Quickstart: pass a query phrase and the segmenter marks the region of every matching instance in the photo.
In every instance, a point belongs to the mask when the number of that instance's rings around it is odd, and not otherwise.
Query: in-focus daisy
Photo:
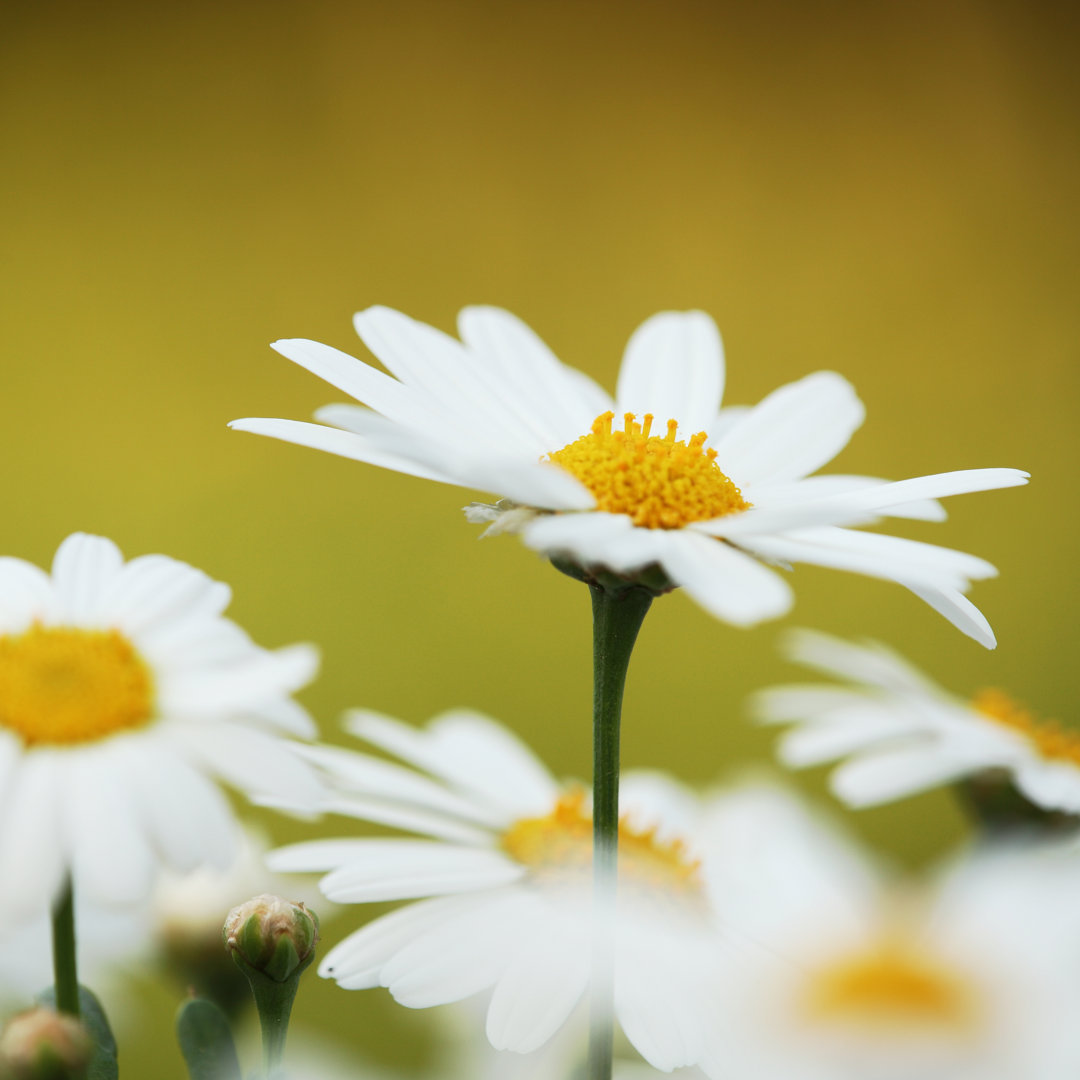
[[[785,765],[800,767],[847,759],[830,775],[832,791],[851,806],[866,806],[887,802],[990,769],[1005,769],[1023,796],[1042,809],[1080,813],[1080,733],[1055,721],[1041,719],[1000,690],[983,690],[967,701],[947,693],[888,648],[876,643],[851,643],[818,632],[798,631],[785,637],[785,651],[791,659],[846,682],[842,685],[813,684],[778,687],[761,692],[752,699],[752,710],[763,722],[794,725],[779,743],[779,754]]]
[[[192,567],[162,555],[145,555],[126,563],[111,540],[76,533],[60,544],[50,574],[18,558],[0,558],[0,896],[7,912],[33,914],[47,909],[70,871],[78,897],[92,903],[131,903],[147,897],[159,865],[185,871],[206,863],[227,866],[233,851],[236,818],[214,777],[251,796],[312,797],[318,788],[314,772],[291,751],[284,735],[311,736],[314,727],[307,713],[288,696],[311,680],[318,662],[314,650],[305,644],[268,652],[223,615],[231,590]]]
[[[1016,851],[966,857],[927,881],[903,881],[885,873],[851,844],[780,791],[748,790],[742,804],[733,798],[715,812],[704,842],[718,845],[707,858],[739,862],[744,872],[730,876],[725,891],[727,917],[758,949],[745,948],[717,968],[717,988],[704,1071],[715,1080],[1023,1080],[1064,1078],[1080,1072],[1080,1032],[1073,1020],[1080,1008],[1080,915],[1075,902],[1078,874],[1067,860]]]
[[[336,747],[304,748],[303,755],[321,766],[332,793],[319,809],[416,832],[425,839],[343,838],[301,843],[270,854],[270,866],[281,871],[329,871],[320,883],[327,898],[343,903],[419,900],[367,924],[328,952],[318,970],[348,990],[385,986],[401,1004],[418,1008],[450,1003],[490,990],[486,1032],[494,1047],[528,1053],[543,1045],[575,1010],[590,980],[592,911],[592,821],[584,789],[559,784],[520,741],[488,718],[468,711],[444,713],[422,731],[373,713],[351,713],[346,730],[406,762],[411,768]],[[692,796],[663,776],[631,773],[623,776],[619,853],[619,886],[615,927],[615,1016],[639,1054],[665,1070],[697,1061],[703,1048],[703,995],[715,932],[711,895],[692,838],[698,810]]]
[[[919,542],[849,529],[887,516],[941,520],[940,496],[1025,484],[1027,475],[1014,469],[969,469],[891,483],[858,476],[810,476],[840,452],[863,420],[864,408],[846,379],[822,371],[776,390],[753,408],[720,408],[724,379],[723,349],[715,323],[703,312],[663,312],[647,320],[629,340],[613,398],[584,375],[560,362],[528,327],[503,309],[467,307],[458,318],[461,342],[389,308],[373,307],[355,316],[357,333],[391,375],[325,345],[300,339],[275,342],[276,350],[364,404],[327,405],[316,413],[320,425],[268,418],[236,420],[232,425],[412,475],[503,495],[498,504],[468,507],[470,520],[490,522],[494,531],[520,531],[528,546],[595,574],[605,571],[632,576],[647,569],[660,586],[681,586],[709,612],[742,626],[786,613],[792,602],[790,586],[769,566],[803,562],[898,581],[968,634],[989,647],[995,642],[986,621],[963,595],[972,581],[995,575],[983,559]]]

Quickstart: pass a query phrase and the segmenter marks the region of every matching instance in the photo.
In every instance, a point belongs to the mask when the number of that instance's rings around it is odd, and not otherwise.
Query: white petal
[[[147,834],[161,856],[164,863],[179,873],[186,873],[206,864],[223,869],[229,866],[235,855],[239,836],[236,821],[227,801],[217,786],[182,759],[155,745],[139,747],[143,765],[133,778],[141,805],[139,812],[144,821]]]
[[[509,312],[495,307],[473,306],[462,310],[458,319],[459,332],[465,344],[495,372],[501,372],[506,385],[513,388],[517,397],[526,407],[523,419],[546,443],[549,452],[559,449],[589,431],[593,419],[612,408],[611,398],[585,375],[561,363],[539,337],[524,323]]]
[[[791,532],[776,536],[740,536],[740,545],[767,558],[783,561],[803,562],[882,578],[910,586],[915,584],[938,588],[953,588],[972,579],[977,580],[996,576],[997,570],[985,560],[963,552],[902,538],[835,527],[825,526]]]
[[[1039,757],[1014,769],[1014,778],[1017,788],[1030,800],[1038,806],[1048,810],[1059,810],[1071,814],[1080,813],[1080,771],[1075,764],[1065,761],[1049,761]]]
[[[141,634],[161,623],[169,621],[208,619],[221,615],[231,599],[231,591],[227,585],[215,581],[204,573],[188,565],[163,555],[148,555],[135,558],[121,569],[110,590],[105,609],[109,619],[129,634]]]
[[[148,896],[157,862],[143,832],[144,820],[130,775],[143,765],[139,755],[132,753],[130,740],[113,740],[112,744],[93,751],[71,755],[67,779],[66,828],[72,839],[75,888],[90,900],[107,905],[137,903]]]
[[[590,950],[587,938],[573,934],[566,925],[535,926],[532,934],[524,941],[495,987],[488,1010],[486,1027],[488,1039],[495,1048],[528,1053],[543,1045],[563,1024],[585,991],[589,978]]]
[[[13,557],[0,557],[0,632],[17,632],[27,628],[30,623],[43,617],[52,605],[52,584],[48,574],[32,564]]]
[[[176,723],[159,727],[163,737],[184,748],[188,757],[193,757],[246,795],[277,797],[306,804],[315,802],[322,794],[323,788],[311,766],[300,758],[286,741],[240,724],[222,721],[208,726]]]
[[[789,481],[803,477],[824,465],[842,450],[864,419],[865,410],[850,384],[837,373],[822,371],[777,389],[729,429],[714,445],[719,466],[740,486],[746,488],[756,484]]]
[[[704,1025],[698,1015],[699,1002],[685,970],[679,970],[678,961],[671,957],[657,957],[652,964],[621,965],[616,978],[616,1017],[624,1033],[639,1054],[655,1067],[666,1072],[698,1062],[703,1052]]]
[[[54,601],[51,621],[90,626],[101,625],[104,606],[114,579],[123,565],[122,555],[115,544],[106,538],[76,532],[64,540],[55,554],[52,570]]]
[[[349,712],[344,726],[346,730],[484,799],[511,819],[550,812],[558,794],[558,785],[528,747],[507,730],[481,714],[465,710],[452,710],[434,719],[426,731],[419,731],[401,723],[372,713]]]
[[[725,543],[688,530],[671,533],[661,563],[671,580],[684,587],[689,595],[714,616],[738,626],[747,626],[785,614],[793,603],[791,587],[777,573]]]
[[[847,711],[837,711],[824,720],[820,719],[788,733],[778,742],[778,755],[783,764],[791,768],[803,768],[834,760],[867,748],[917,734],[919,729],[913,729],[910,717],[883,709],[852,704]]]
[[[0,895],[5,909],[15,917],[36,916],[49,909],[60,888],[65,870],[70,860],[70,847],[60,819],[66,793],[66,773],[63,756],[48,750],[37,750],[23,755],[11,777],[3,807],[4,817],[0,825]]]
[[[529,932],[529,916],[536,903],[536,898],[515,890],[498,890],[489,895],[475,897],[472,905],[415,937],[387,962],[381,973],[381,981],[399,1003],[411,1008],[422,1008],[458,1001],[495,984],[507,965],[508,958]]]
[[[491,834],[463,824],[445,815],[401,805],[385,799],[356,796],[337,796],[325,800],[318,805],[320,813],[341,815],[454,843],[472,846],[489,846],[493,841]],[[309,807],[298,807],[304,812]]]
[[[706,429],[718,413],[724,385],[724,356],[722,342],[714,321],[704,311],[685,312],[662,312],[646,320],[633,334],[627,346],[618,378],[616,416],[631,412],[640,419],[648,412],[655,417],[657,428],[661,430],[670,418],[679,421],[679,435],[684,439]]]
[[[520,879],[525,871],[499,852],[420,840],[394,840],[378,838],[355,843],[364,854],[351,862],[334,870],[323,879],[320,886],[327,898],[341,903],[353,903],[415,898],[474,891],[509,884]]]
[[[830,788],[837,797],[852,807],[864,807],[882,804],[957,780],[977,770],[997,763],[976,754],[959,755],[947,752],[941,745],[931,745],[900,750],[888,750],[862,756],[840,766],[830,775]]]
[[[866,476],[845,474],[827,474],[810,476],[784,483],[765,484],[743,491],[744,497],[756,505],[770,505],[820,499],[840,494],[845,494],[891,483],[884,479]],[[890,506],[883,512],[888,516],[937,522],[945,520],[947,515],[943,506],[934,499],[920,499],[914,501]]]
[[[959,590],[942,587],[938,588],[908,584],[907,588],[964,633],[990,650],[996,647],[996,638],[985,616]]]
[[[322,978],[334,978],[347,989],[369,988],[380,985],[379,974],[384,964],[401,948],[425,930],[444,921],[458,911],[470,909],[476,899],[470,896],[451,896],[414,903],[376,919],[348,936],[332,949],[321,961],[318,971]]]
[[[412,461],[382,448],[363,437],[352,432],[322,425],[284,419],[264,418],[244,418],[229,422],[230,429],[264,435],[299,445],[324,451],[405,474],[448,484],[460,484],[457,479],[427,465]]]
[[[284,356],[395,422],[422,429],[434,419],[431,409],[417,398],[416,394],[396,380],[354,357],[320,343],[303,339],[287,339],[274,342],[271,347]]]
[[[794,629],[787,632],[781,640],[781,652],[791,660],[830,675],[863,683],[889,691],[942,698],[944,691],[891,649],[877,642],[852,642],[818,631],[803,629]]]
[[[659,560],[665,545],[659,530],[637,528],[627,515],[593,512],[577,514],[547,515],[535,519],[524,528],[521,536],[528,547],[541,552],[567,556],[584,566],[603,566],[617,573],[632,572]]]
[[[302,756],[323,768],[336,782],[336,787],[346,794],[353,793],[369,798],[379,798],[487,825],[499,825],[503,821],[501,815],[495,816],[475,802],[416,772],[372,756],[338,747],[321,745],[299,748]],[[362,738],[367,714],[357,711],[349,714],[346,720],[346,729]]]

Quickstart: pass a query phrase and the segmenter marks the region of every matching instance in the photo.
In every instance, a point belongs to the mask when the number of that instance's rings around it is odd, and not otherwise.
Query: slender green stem
[[[64,883],[63,889],[53,908],[52,919],[52,938],[55,993],[57,1011],[79,1018],[80,1012],[76,957],[76,941],[74,911],[74,894],[70,875]]]
[[[292,1007],[298,988],[303,967],[283,982],[279,982],[258,971],[247,970],[260,1021],[262,1040],[264,1077],[270,1080],[280,1073]]]
[[[611,1080],[613,1062],[615,908],[617,875],[620,718],[624,687],[630,658],[640,627],[653,599],[651,592],[635,587],[612,590],[590,584],[593,608],[594,670],[593,721],[594,742],[593,807],[594,848],[594,924],[593,971],[590,1005],[590,1029],[587,1080]]]

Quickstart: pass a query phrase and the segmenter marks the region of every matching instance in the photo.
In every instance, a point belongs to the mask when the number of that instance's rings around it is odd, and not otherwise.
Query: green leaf
[[[178,1011],[176,1023],[178,1040],[191,1080],[242,1080],[239,1061],[228,1020],[220,1008],[207,998],[192,998],[185,1002]]]
[[[88,1029],[94,1042],[95,1049],[86,1073],[86,1080],[118,1080],[117,1045],[103,1007],[91,990],[80,984],[79,993],[80,1018]],[[55,988],[50,987],[38,996],[39,1003],[55,1009],[56,1005]]]

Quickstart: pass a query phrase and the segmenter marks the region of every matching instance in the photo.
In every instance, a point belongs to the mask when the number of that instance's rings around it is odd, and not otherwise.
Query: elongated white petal
[[[939,745],[929,744],[902,750],[888,750],[865,754],[841,765],[832,772],[829,783],[833,794],[852,807],[866,807],[884,803],[954,781],[975,771],[999,763],[978,753],[961,754],[949,752]]]
[[[768,483],[749,487],[743,491],[744,497],[756,506],[760,507],[822,499],[890,484],[887,480],[875,477],[846,474],[811,475],[790,482]],[[939,522],[946,520],[947,515],[944,507],[935,499],[929,498],[893,505],[879,511],[886,516]]]
[[[826,718],[795,729],[783,736],[778,744],[778,755],[783,764],[792,768],[802,768],[832,761],[867,748],[920,737],[918,729],[913,729],[910,715],[891,713],[884,708],[856,702],[850,705],[847,710],[836,710]]]
[[[534,927],[533,935],[522,943],[495,987],[488,1010],[486,1028],[489,1041],[496,1048],[528,1053],[543,1045],[562,1025],[584,992],[589,978],[589,946],[562,926],[545,927],[541,924]]]
[[[358,712],[349,713],[344,725],[346,730],[485,800],[509,819],[546,813],[554,805],[558,790],[550,774],[528,748],[509,732],[486,717],[466,710],[456,710],[443,714],[425,733],[377,714]]]
[[[989,649],[996,648],[996,637],[983,613],[957,589],[945,587],[938,588],[929,586],[908,584],[907,588],[964,633],[980,644]]]
[[[274,342],[271,347],[282,355],[390,419],[408,426],[422,429],[434,420],[431,410],[397,380],[349,355],[320,343],[304,339],[287,339]]]
[[[163,555],[144,555],[131,560],[118,573],[103,603],[103,610],[109,621],[121,627],[129,634],[140,635],[165,621],[177,626],[182,620],[208,619],[221,614],[231,600],[231,591],[227,585],[217,582],[201,571]]]
[[[737,626],[747,626],[785,614],[792,606],[793,596],[790,587],[776,572],[721,541],[690,531],[682,531],[669,536],[661,562],[669,577],[710,613]]]
[[[367,841],[363,856],[334,870],[323,879],[320,886],[327,898],[338,902],[353,903],[415,898],[474,891],[509,884],[521,878],[525,871],[499,852],[421,840],[384,840],[380,838]]]
[[[457,912],[470,909],[475,899],[471,897],[451,896],[413,903],[374,920],[348,936],[328,952],[319,965],[318,974],[324,978],[334,978],[339,984],[351,989],[369,988],[380,985],[379,974],[384,964],[401,948],[425,930],[444,921]]]
[[[504,309],[486,306],[471,306],[462,310],[458,319],[459,333],[470,350],[483,360],[493,374],[498,372],[524,406],[522,420],[547,442],[547,452],[556,450],[589,431],[592,420],[613,406],[610,397],[585,375],[561,363],[542,340],[521,320]]]
[[[373,446],[370,441],[354,433],[318,424],[284,419],[262,418],[244,418],[230,422],[229,427],[235,430],[264,435],[402,473],[443,483],[455,484],[459,481],[434,469]]]
[[[842,450],[865,418],[865,409],[847,380],[834,372],[822,371],[780,388],[769,395],[736,423],[715,444],[718,465],[741,487],[794,480],[808,475],[827,463]]]
[[[718,412],[723,391],[725,370],[722,342],[714,321],[702,311],[662,312],[646,320],[631,336],[621,366],[616,391],[617,417],[629,411],[641,419],[646,412],[653,415],[660,431],[669,418],[679,421],[679,436],[684,439],[706,429]]]

